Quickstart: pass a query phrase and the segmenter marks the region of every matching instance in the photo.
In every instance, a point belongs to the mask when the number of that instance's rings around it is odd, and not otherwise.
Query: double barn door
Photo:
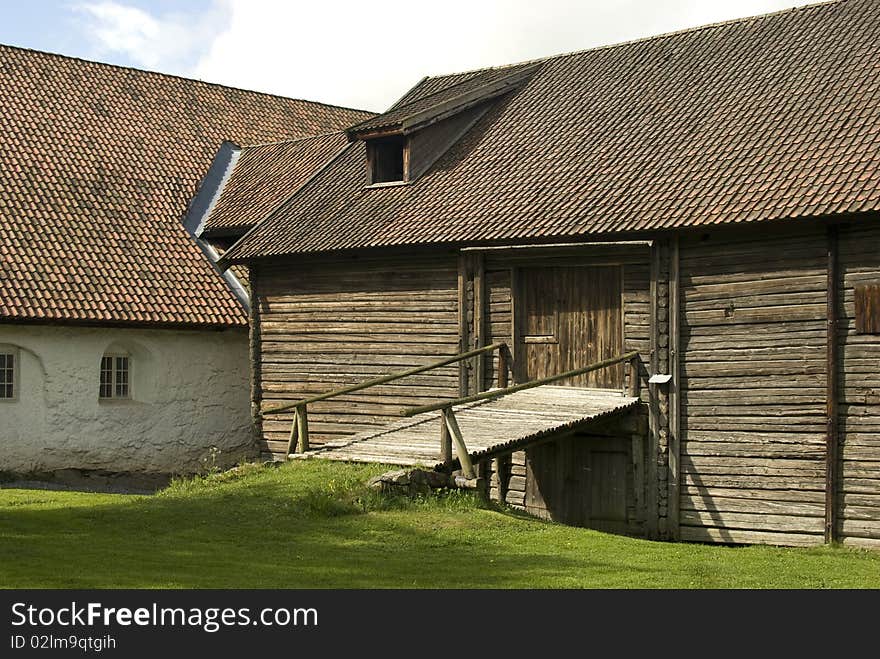
[[[582,367],[598,361],[616,356],[623,352],[622,289],[622,270],[620,266],[579,267],[528,267],[515,270],[515,349],[518,381],[534,380]],[[605,388],[623,387],[623,364],[577,376],[555,383],[566,386]]]
[[[516,381],[528,381],[576,369],[623,353],[622,270],[621,266],[571,266],[567,267],[524,267],[514,271]],[[574,437],[536,446],[527,451],[527,481],[525,505],[531,513],[566,523],[612,531],[625,531],[627,524],[627,493],[632,477],[628,446],[618,440],[595,438]],[[623,368],[621,364],[561,381],[556,385],[615,389],[623,387]]]

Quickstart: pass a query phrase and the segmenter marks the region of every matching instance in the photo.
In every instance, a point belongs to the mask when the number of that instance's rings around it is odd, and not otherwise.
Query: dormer
[[[366,148],[366,187],[383,187],[408,184],[415,181],[491,107],[492,101],[523,86],[539,68],[540,63],[489,70],[439,91],[396,106],[387,112],[349,128],[346,132],[350,141],[364,141]]]

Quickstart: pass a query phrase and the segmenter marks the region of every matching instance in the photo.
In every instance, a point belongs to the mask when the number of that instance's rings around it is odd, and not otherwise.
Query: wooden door
[[[622,311],[621,306],[622,270],[620,266],[600,266],[596,267],[538,267],[520,268],[516,273],[516,373],[518,381],[528,381],[583,367],[595,362],[622,354],[623,342]],[[623,364],[607,368],[560,381],[559,385],[604,388],[623,387]]]
[[[576,435],[526,449],[526,485],[524,501],[526,510],[531,514],[563,523],[616,533],[635,532],[637,528],[635,495],[630,443],[622,439]]]

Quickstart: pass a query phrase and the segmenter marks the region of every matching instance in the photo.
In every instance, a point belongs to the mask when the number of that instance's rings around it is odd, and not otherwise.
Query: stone
[[[379,491],[394,492],[411,496],[430,493],[432,489],[438,489],[450,486],[450,477],[444,473],[419,469],[402,469],[384,473],[373,478],[368,482],[368,486]]]

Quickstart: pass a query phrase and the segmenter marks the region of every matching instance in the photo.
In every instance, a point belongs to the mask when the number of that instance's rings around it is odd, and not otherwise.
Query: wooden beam
[[[590,247],[650,247],[654,244],[652,240],[634,240],[632,241],[605,241],[583,242],[540,244],[504,245],[497,246],[477,247],[465,247],[460,251],[467,252],[514,252],[524,250],[558,249],[561,248],[568,249]]]
[[[679,388],[680,372],[680,300],[679,239],[676,235],[671,242],[669,294],[669,372],[672,376],[669,387],[669,454],[668,477],[667,530],[670,540],[678,540],[680,536],[680,455],[681,451],[680,424],[680,392]]]
[[[450,435],[446,420],[445,415],[441,414],[440,419],[440,440],[441,448],[440,452],[441,456],[441,460],[444,464],[448,464],[452,462],[452,444]]]
[[[459,353],[465,353],[469,348],[469,335],[468,312],[467,285],[469,275],[468,268],[469,257],[461,253],[458,263],[458,314],[459,336]],[[469,392],[469,381],[466,361],[459,361],[459,396],[466,396]]]
[[[838,228],[834,225],[829,225],[827,232],[826,334],[826,476],[825,489],[825,542],[836,542],[838,533],[838,477],[839,445],[838,408],[839,386],[837,332],[838,308]]]
[[[492,459],[493,469],[495,475],[497,491],[497,500],[505,503],[508,486],[510,458],[510,453],[498,455]]]
[[[510,366],[514,384],[518,383],[521,377],[519,365],[520,360],[525,361],[525,355],[521,355],[521,324],[519,318],[519,304],[520,270],[514,267],[510,269],[510,298],[511,320],[511,341],[509,348],[511,360]]]
[[[451,408],[443,409],[443,417],[453,441],[462,470],[462,473],[466,479],[475,479],[475,471],[455,416]]]
[[[262,417],[260,413],[262,394],[260,344],[261,346],[260,312],[259,308],[258,287],[259,283],[257,266],[253,264],[248,267],[249,292],[251,302],[249,312],[249,349],[250,373],[251,428],[255,444],[261,441],[263,437],[262,430]]]
[[[299,447],[301,453],[306,453],[309,449],[309,432],[307,410],[307,405],[303,404],[296,408],[297,432],[299,439]]]
[[[499,348],[498,361],[497,384],[497,388],[508,388],[508,375],[509,349],[506,345]]]
[[[296,410],[294,412],[294,416],[291,423],[291,428],[286,453],[288,457],[297,450],[298,426],[298,414]]]
[[[646,518],[645,511],[645,493],[644,470],[644,436],[634,433],[631,437],[631,456],[633,472],[633,477],[634,505],[636,512],[636,520],[644,524]]]
[[[641,390],[640,373],[640,365],[641,361],[638,354],[629,360],[630,379],[628,389],[628,395],[631,397],[640,397]]]
[[[482,254],[473,254],[473,304],[474,348],[484,347],[486,334],[485,327],[486,312],[485,308],[486,300],[484,259]],[[476,393],[483,391],[487,388],[485,380],[485,358],[484,353],[480,353],[474,359],[475,365],[474,384]]]
[[[659,414],[656,385],[649,385],[649,429],[645,487],[646,516],[645,521],[646,536],[651,539],[656,539],[659,534],[658,470],[657,466],[659,450]],[[650,373],[656,373],[658,364],[658,287],[660,251],[659,245],[653,244],[652,249],[650,271]]]

